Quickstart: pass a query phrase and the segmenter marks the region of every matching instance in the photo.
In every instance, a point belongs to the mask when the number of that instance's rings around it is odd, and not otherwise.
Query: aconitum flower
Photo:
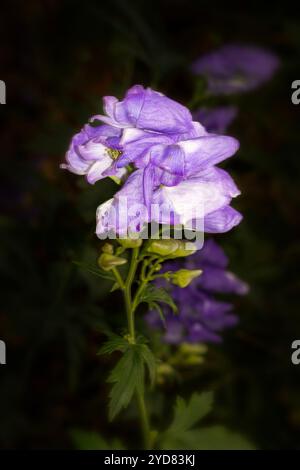
[[[192,127],[192,115],[186,107],[158,92],[140,85],[135,85],[128,90],[123,101],[119,101],[116,97],[110,96],[103,97],[105,115],[98,115],[93,118],[115,127],[123,129],[128,128],[133,128],[170,134],[182,133],[189,132]]]
[[[202,274],[191,282],[186,288],[180,288],[160,279],[157,284],[168,289],[178,308],[178,314],[174,315],[169,307],[164,307],[165,321],[165,327],[156,311],[150,311],[146,318],[148,325],[153,329],[163,330],[164,340],[169,343],[177,344],[181,342],[221,342],[220,333],[226,328],[233,326],[238,322],[238,318],[233,314],[233,306],[230,302],[226,302],[216,299],[216,294],[234,294],[243,295],[248,292],[248,285],[239,279],[227,269],[228,259],[221,247],[216,244],[212,239],[208,239],[201,250],[180,262],[174,260],[164,264],[164,271],[175,271],[183,267],[187,269],[202,269]]]
[[[193,73],[206,77],[208,90],[211,94],[218,95],[227,95],[235,93],[246,92],[254,89],[261,85],[270,79],[278,68],[279,64],[279,60],[277,56],[266,50],[258,47],[238,44],[228,44],[199,58],[192,66]]]
[[[156,189],[152,192],[150,208],[144,204],[145,185],[149,184],[145,176],[145,171],[140,169],[132,173],[124,185],[112,199],[99,206],[97,213],[97,223],[96,234],[102,239],[106,234],[111,233],[125,234],[135,232],[141,232],[145,224],[154,221],[162,224],[173,225],[181,224],[186,227],[202,227],[206,233],[220,233],[228,231],[241,221],[242,215],[230,206],[231,199],[241,194],[229,174],[222,169],[212,166],[198,172],[174,186],[164,186],[153,183]],[[151,192],[153,182],[151,182]]]
[[[197,220],[202,222],[196,225],[203,227],[206,232],[226,232],[241,221],[241,215],[229,206],[232,198],[238,196],[240,192],[227,172],[214,166],[232,155],[238,150],[238,141],[232,137],[209,134],[199,123],[193,122],[193,128],[189,135],[163,134],[142,131],[137,129],[130,129],[124,130],[120,143],[123,148],[123,152],[115,163],[115,168],[122,168],[132,163],[137,169],[128,179],[125,184],[113,199],[98,208],[97,215],[97,233],[101,238],[105,232],[110,232],[114,230],[118,233],[125,233],[130,225],[130,231],[141,231],[145,223],[153,221],[170,225],[178,224],[187,225]]]
[[[234,106],[221,106],[223,107],[207,108],[201,108],[193,113],[193,117],[196,121],[200,121],[207,131],[211,133],[220,134],[226,132],[228,128],[233,121],[237,117],[238,109]]]
[[[105,125],[94,127],[87,124],[80,132],[73,137],[69,148],[66,154],[66,164],[61,164],[61,168],[66,169],[78,175],[86,175],[88,182],[92,184],[106,176],[108,171],[110,176],[114,176],[121,178],[126,172],[125,168],[119,169],[115,168],[114,161],[120,154],[120,147],[119,143],[120,139],[121,131],[111,126]]]
[[[92,118],[93,125],[86,125],[72,140],[66,156],[67,163],[60,166],[75,173],[86,176],[89,183],[93,183],[107,176],[123,178],[123,184],[114,197],[100,206],[97,211],[97,235],[101,238],[112,231],[116,234],[141,231],[145,224],[153,221],[170,225],[176,224],[197,226],[203,231],[214,233],[228,231],[241,220],[241,215],[230,207],[231,199],[240,194],[229,174],[214,165],[234,155],[240,144],[233,137],[208,133],[200,123],[192,120],[192,116],[187,108],[156,91],[137,85],[127,91],[123,102],[114,97],[104,97],[105,115],[97,115]],[[105,123],[97,126],[99,120]]]

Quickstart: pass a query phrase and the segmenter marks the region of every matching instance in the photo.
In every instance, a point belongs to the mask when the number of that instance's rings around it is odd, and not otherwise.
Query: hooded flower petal
[[[224,233],[230,230],[234,227],[240,223],[243,217],[239,212],[227,204],[226,206],[215,211],[209,214],[207,214],[204,220],[204,231],[207,233]]]
[[[214,165],[230,157],[235,154],[239,147],[239,142],[232,137],[215,135],[211,134],[203,137],[179,142],[178,144],[185,153],[185,174],[188,176],[192,176],[200,170],[204,169],[208,166]]]
[[[96,232],[99,237],[100,238],[104,237],[105,233],[111,233],[124,236],[128,236],[132,233],[142,232],[144,224],[148,222],[148,211],[144,201],[143,183],[144,173],[142,170],[137,170],[131,174],[121,189],[115,194],[114,198],[101,205],[97,210],[97,227]]]
[[[191,114],[186,107],[160,93],[149,88],[146,89],[140,85],[136,85],[129,89],[123,101],[119,101],[113,97],[104,97],[104,109],[108,116],[99,115],[94,117],[106,123],[119,128],[134,127],[141,129],[164,133],[182,133],[190,131],[193,127]]]
[[[230,202],[232,198],[240,194],[238,189],[229,175],[225,171],[215,167],[211,167],[204,171],[198,172],[197,176],[183,181],[176,186],[170,187],[161,187],[154,193],[153,202],[163,208],[163,214],[170,212],[175,214],[175,223],[186,224],[194,219],[205,219],[210,214],[222,208]],[[164,220],[156,220],[162,223],[167,223],[164,216]]]

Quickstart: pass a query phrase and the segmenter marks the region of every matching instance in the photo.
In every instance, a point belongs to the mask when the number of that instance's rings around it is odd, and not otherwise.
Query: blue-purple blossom
[[[115,176],[121,178],[126,172],[125,168],[119,169],[114,167],[114,160],[120,155],[120,140],[121,130],[108,125],[93,127],[87,124],[80,132],[73,137],[66,155],[66,164],[62,164],[61,168],[66,169],[78,175],[86,175],[88,183],[93,184],[106,176],[108,171],[110,176]]]
[[[97,224],[96,233],[101,239],[106,233],[115,232],[124,235],[129,232],[140,232],[145,224],[152,221],[169,225],[176,225],[180,224],[186,227],[200,227],[209,233],[220,233],[228,231],[241,221],[242,215],[230,206],[231,199],[241,194],[229,174],[223,170],[214,166],[211,166],[184,180],[175,186],[169,186],[157,185],[151,196],[151,203],[150,208],[144,204],[144,188],[149,183],[145,179],[145,171],[141,169],[132,173],[122,188],[115,194],[114,198],[99,206],[97,213]]]
[[[209,133],[221,134],[225,132],[236,117],[238,113],[238,109],[234,106],[219,106],[221,107],[209,108],[201,108],[194,112],[193,117],[196,121],[200,121],[201,123]]]
[[[228,259],[221,247],[216,244],[212,239],[208,239],[201,250],[180,262],[176,260],[164,264],[164,271],[175,271],[181,268],[192,269],[200,269],[204,272],[190,283],[188,287],[182,288],[169,284],[164,281],[157,281],[158,285],[168,289],[178,308],[178,314],[174,314],[169,307],[164,307],[165,319],[165,327],[156,311],[150,311],[146,318],[148,325],[155,330],[162,330],[164,339],[167,343],[176,344],[183,342],[221,342],[220,334],[226,328],[236,325],[238,319],[233,312],[233,305],[229,302],[221,301],[215,298],[216,294],[234,294],[243,295],[248,292],[248,285],[239,279],[227,269]]]
[[[189,132],[192,127],[192,115],[186,107],[158,92],[149,88],[145,88],[140,85],[135,85],[128,90],[123,101],[119,101],[116,97],[110,96],[104,97],[104,115],[98,115],[93,118],[115,127],[123,129],[128,128],[133,128],[169,134]]]
[[[146,224],[153,221],[170,225],[179,224],[191,227],[200,227],[200,231],[213,233],[226,232],[239,223],[242,217],[236,210],[230,207],[231,199],[241,194],[227,172],[216,167],[219,163],[235,154],[239,146],[238,141],[232,137],[210,133],[198,122],[193,121],[192,115],[186,107],[156,91],[137,85],[129,89],[122,101],[110,96],[104,98],[104,114],[95,116],[91,119],[93,125],[87,124],[72,140],[66,156],[66,163],[60,166],[77,174],[86,175],[88,182],[92,184],[107,176],[123,178],[123,185],[113,198],[100,206],[97,211],[97,235],[101,238],[110,231],[119,234],[141,231]],[[104,124],[96,126],[100,119]]]
[[[192,66],[193,73],[206,77],[208,90],[212,95],[227,95],[235,93],[246,92],[254,89],[266,82],[272,77],[279,66],[279,61],[278,57],[269,51],[255,46],[235,44],[228,44],[199,58]]]
[[[226,232],[239,223],[241,219],[241,215],[229,206],[232,199],[240,194],[240,192],[227,172],[216,167],[215,165],[231,156],[237,151],[239,144],[237,140],[228,136],[209,134],[200,123],[194,122],[189,133],[181,134],[166,134],[143,131],[139,129],[125,129],[119,143],[124,150],[115,163],[115,168],[119,169],[131,164],[138,168],[128,179],[120,190],[110,202],[98,208],[97,217],[97,233],[100,237],[106,232],[114,231],[124,234],[130,225],[130,231],[140,231],[146,223],[153,221],[169,225],[180,224],[185,225],[193,225],[195,221],[207,232]]]

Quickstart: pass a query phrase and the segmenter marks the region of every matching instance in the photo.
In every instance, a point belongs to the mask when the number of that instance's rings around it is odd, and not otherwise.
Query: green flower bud
[[[181,241],[183,240],[178,240],[178,247],[171,255],[172,258],[183,257],[189,256],[193,254],[197,251],[197,248],[195,244],[189,242]],[[188,244],[188,249],[187,247]]]
[[[124,248],[126,249],[129,248],[137,248],[141,246],[143,241],[142,239],[138,238],[118,238],[117,240],[120,245]]]
[[[181,269],[171,274],[172,283],[179,286],[179,287],[184,288],[188,286],[194,278],[198,277],[202,272],[202,270],[195,270]]]
[[[186,343],[182,343],[179,348],[180,353],[184,355],[198,355],[205,354],[207,351],[207,346],[204,344],[194,343],[196,344]]]
[[[114,249],[112,244],[108,243],[105,243],[102,247],[102,252],[105,253],[109,254],[113,254]]]
[[[98,259],[98,264],[100,268],[106,271],[108,271],[112,269],[117,266],[123,265],[124,264],[128,261],[124,258],[118,257],[108,253],[102,253]]]
[[[170,255],[175,252],[178,248],[178,241],[177,241],[173,239],[160,239],[158,240],[150,240],[148,244],[147,243],[146,251],[149,253],[157,254],[163,257],[169,256]]]
[[[190,356],[192,357],[188,357],[185,362],[185,365],[199,365],[203,363],[204,362],[204,358],[201,356]]]

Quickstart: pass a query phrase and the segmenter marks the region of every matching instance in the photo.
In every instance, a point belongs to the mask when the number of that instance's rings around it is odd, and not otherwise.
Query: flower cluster
[[[81,175],[86,175],[88,182],[92,184],[107,176],[117,179],[122,185],[113,198],[100,205],[97,211],[97,235],[102,238],[112,232],[120,235],[141,231],[146,224],[153,221],[161,224],[190,226],[200,219],[204,231],[211,233],[226,232],[239,223],[242,216],[230,206],[231,200],[240,193],[229,174],[215,165],[235,154],[239,146],[238,141],[231,137],[208,132],[199,122],[195,121],[186,107],[156,91],[137,85],[129,89],[122,101],[110,96],[104,98],[104,114],[96,116],[73,138],[66,156],[66,162],[62,167]]]
[[[164,265],[164,272],[177,270],[183,267],[189,270],[202,269],[202,274],[191,282],[186,288],[182,289],[162,279],[156,281],[160,287],[167,287],[178,308],[178,314],[174,315],[169,307],[164,307],[165,321],[165,328],[164,339],[167,343],[176,344],[183,342],[221,342],[220,332],[225,328],[235,325],[239,319],[232,313],[233,307],[231,303],[217,300],[215,294],[235,294],[242,295],[248,293],[248,286],[227,269],[228,259],[221,247],[216,244],[212,239],[208,239],[201,250],[182,261],[170,261]],[[152,330],[162,329],[163,325],[161,319],[156,311],[150,311],[145,319]]]

